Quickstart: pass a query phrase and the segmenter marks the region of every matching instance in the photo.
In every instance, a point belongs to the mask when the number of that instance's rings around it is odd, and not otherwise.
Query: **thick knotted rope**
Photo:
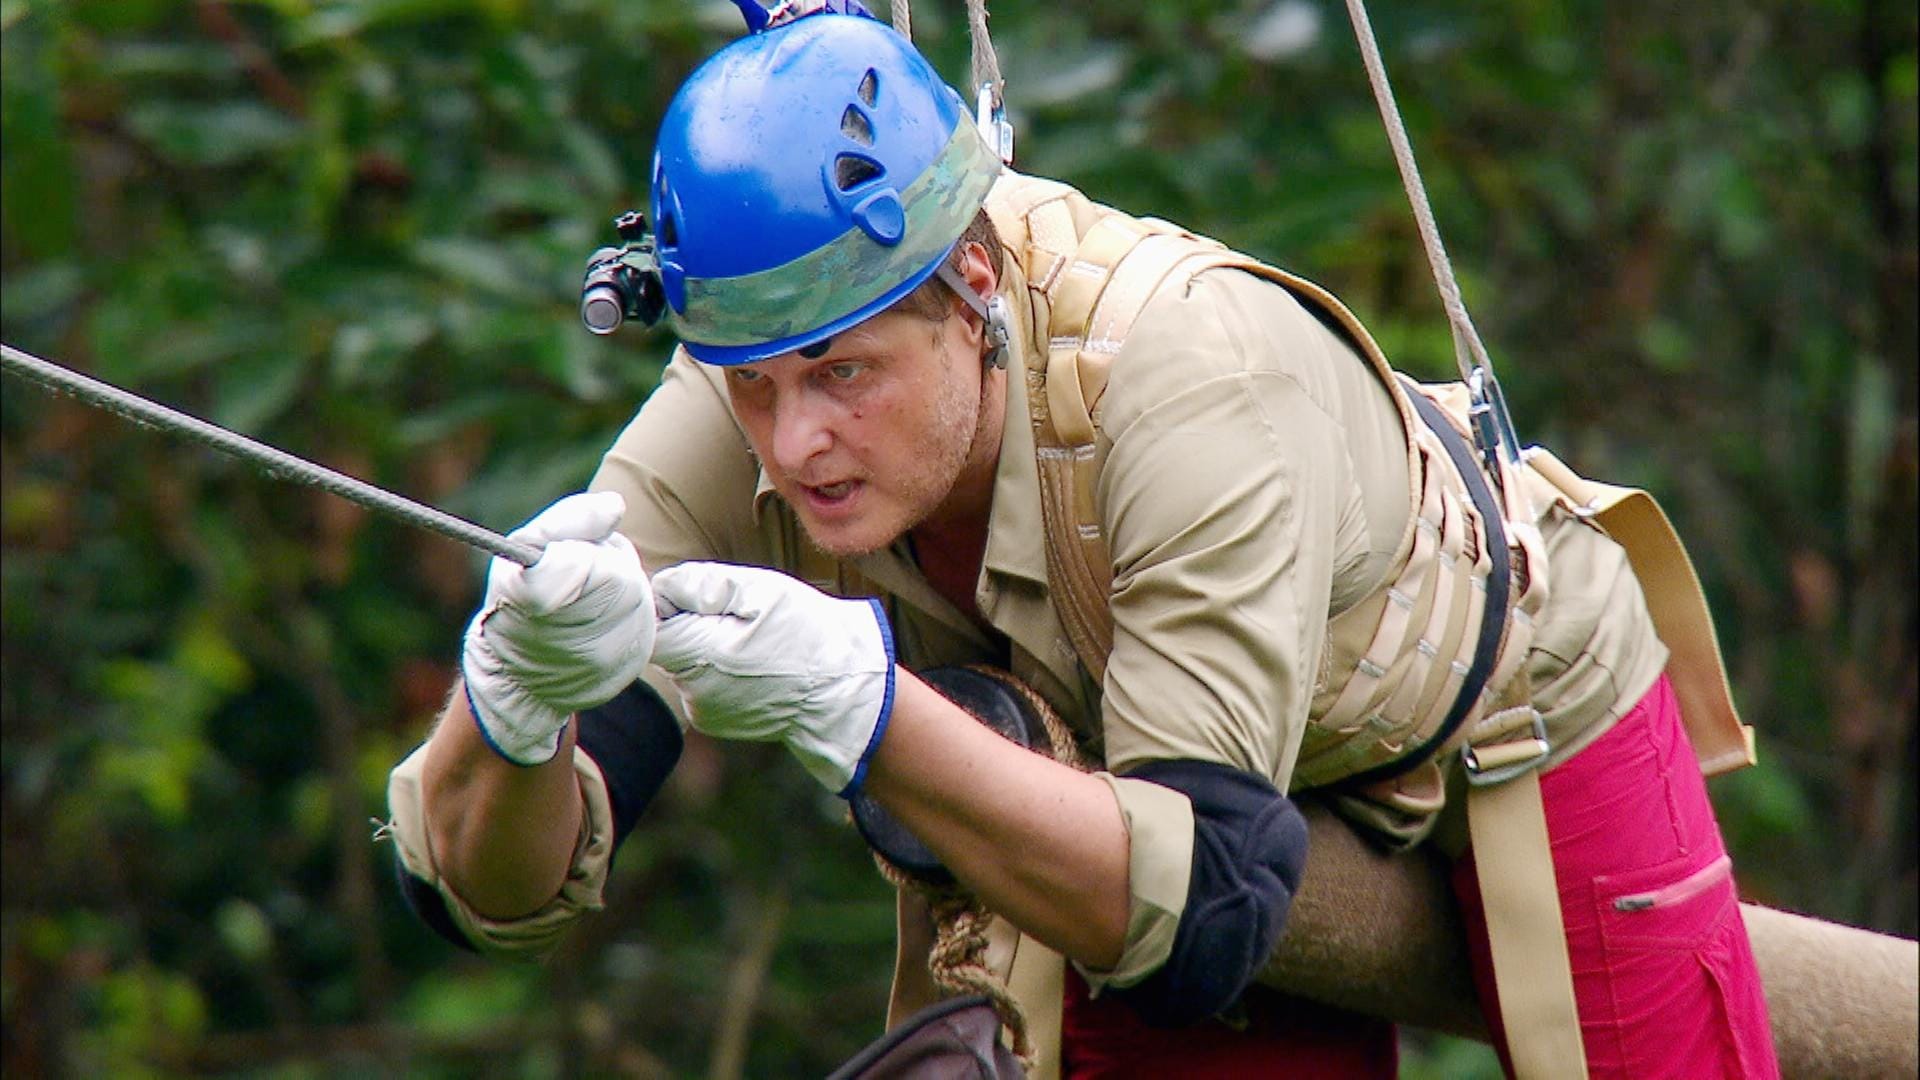
[[[958,883],[936,887],[912,877],[875,851],[874,858],[880,873],[897,888],[914,890],[925,898],[934,923],[935,937],[929,956],[929,973],[936,986],[949,997],[977,993],[988,998],[1008,1032],[1012,1050],[1031,1069],[1034,1052],[1025,1015],[1008,990],[1004,978],[996,975],[987,964],[988,932],[994,916],[971,891]],[[1067,725],[1038,693],[1000,669],[968,664],[967,669],[987,677],[1017,694],[1031,713],[1040,719],[1050,745],[1046,751],[1051,758],[1085,772],[1091,768]]]
[[[975,90],[984,85],[991,86],[993,99],[996,104],[1002,100],[1004,84],[997,56],[989,34],[986,0],[967,0],[967,8],[971,47],[972,86]]]

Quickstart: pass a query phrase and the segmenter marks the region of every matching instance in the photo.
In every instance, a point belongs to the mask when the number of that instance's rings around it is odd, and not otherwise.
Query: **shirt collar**
[[[1001,446],[997,464],[984,565],[987,572],[1021,577],[1043,585],[1047,580],[1044,531],[1039,500],[1039,482],[1029,404],[1029,361],[1033,316],[1025,278],[1017,266],[1007,265],[999,292],[1006,298],[1012,325],[1007,353],[1005,409]]]
[[[759,464],[755,489],[752,502],[754,519],[757,525],[760,521],[769,501],[779,498],[775,488],[763,465]],[[755,459],[757,464],[759,459],[756,454]]]

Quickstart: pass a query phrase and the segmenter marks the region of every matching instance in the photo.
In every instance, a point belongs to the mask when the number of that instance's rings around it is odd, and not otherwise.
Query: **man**
[[[1304,867],[1306,831],[1289,791],[1325,788],[1351,818],[1398,845],[1439,833],[1474,928],[1481,889],[1457,819],[1463,782],[1515,775],[1540,789],[1588,1071],[1609,1076],[1775,1074],[1765,1009],[1720,842],[1639,587],[1620,549],[1529,467],[1483,476],[1432,392],[1404,387],[1345,310],[1312,286],[1169,227],[1105,210],[1064,187],[1003,172],[954,95],[904,40],[871,19],[818,13],[736,41],[688,79],[662,124],[652,188],[659,289],[685,347],[583,494],[560,501],[515,535],[547,551],[530,569],[497,560],[463,655],[464,686],[421,751],[395,771],[395,816],[411,896],[442,932],[495,952],[538,952],[597,901],[610,852],[678,753],[678,728],[639,678],[649,659],[670,678],[690,722],[711,736],[781,741],[829,791],[866,795],[921,839],[1007,929],[997,958],[1041,1037],[1038,1072],[1221,1075],[1252,1069],[1392,1076],[1392,1029],[1351,1016],[1314,1014],[1258,985]],[[998,738],[913,673],[956,662],[1006,669],[1059,712],[1102,771],[1085,773]],[[905,893],[892,1020],[931,1000],[924,911]],[[1503,1013],[1482,939],[1476,966],[1489,1016]]]

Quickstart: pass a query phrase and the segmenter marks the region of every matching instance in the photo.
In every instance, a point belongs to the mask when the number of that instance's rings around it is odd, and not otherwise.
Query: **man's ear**
[[[1006,361],[1006,350],[1009,339],[1009,325],[1005,300],[997,295],[998,272],[985,246],[977,242],[966,242],[959,252],[958,265],[943,260],[936,270],[955,295],[955,303],[962,305],[961,315],[970,331],[977,328],[986,351],[983,357],[992,368],[1004,368]]]
[[[991,297],[997,289],[998,270],[984,245],[976,241],[962,241],[961,257],[959,268],[961,275],[977,294],[983,297]]]

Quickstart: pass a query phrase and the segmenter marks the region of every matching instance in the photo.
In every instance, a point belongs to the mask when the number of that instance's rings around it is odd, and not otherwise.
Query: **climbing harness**
[[[1369,80],[1453,335],[1457,362],[1471,399],[1472,430],[1489,474],[1498,483],[1515,475],[1524,458],[1558,490],[1557,500],[1588,516],[1609,515],[1624,528],[1614,536],[1627,551],[1671,654],[1670,666],[1689,689],[1681,704],[1699,757],[1714,771],[1753,762],[1752,734],[1734,712],[1710,618],[1690,561],[1665,516],[1647,494],[1585,482],[1538,447],[1523,455],[1490,359],[1461,299],[1362,0],[1345,2]],[[1539,767],[1551,753],[1539,712],[1509,691],[1506,706],[1481,719],[1462,752],[1468,783],[1468,821],[1479,874],[1500,1009],[1515,1074],[1522,1079],[1586,1076],[1584,1051],[1538,779]],[[1515,483],[1503,494],[1524,513],[1527,528],[1534,519],[1526,493]]]

